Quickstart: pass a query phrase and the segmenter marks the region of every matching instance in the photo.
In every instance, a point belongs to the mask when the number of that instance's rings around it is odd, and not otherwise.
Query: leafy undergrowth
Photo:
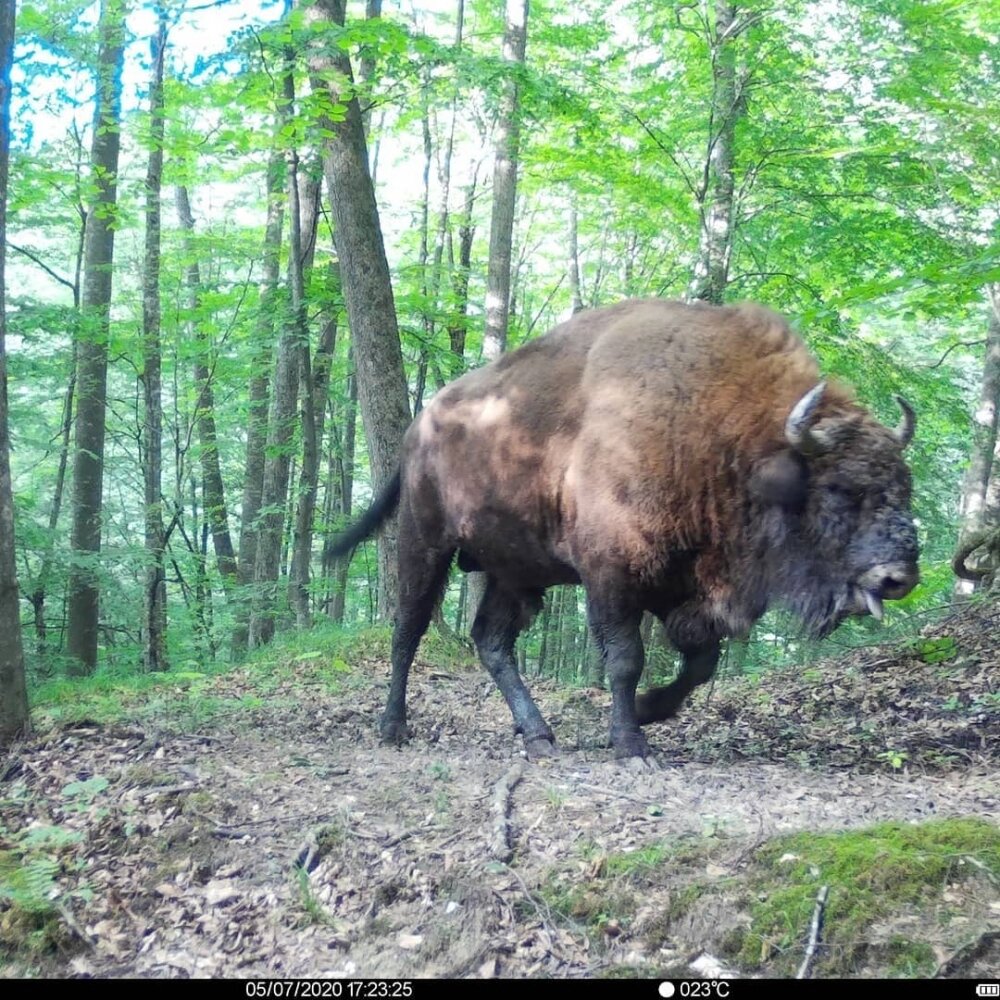
[[[797,761],[804,766],[843,767],[867,770],[946,770],[978,762],[1000,760],[1000,653],[996,637],[1000,630],[1000,606],[995,603],[976,605],[926,628],[920,637],[898,644],[857,650],[840,659],[794,669],[773,671],[751,678],[720,681],[708,693],[696,692],[689,707],[675,720],[651,730],[652,741],[670,756],[707,761],[758,760]]]

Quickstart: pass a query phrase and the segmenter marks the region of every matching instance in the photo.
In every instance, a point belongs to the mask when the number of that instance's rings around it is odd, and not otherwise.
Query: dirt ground
[[[917,820],[947,816],[998,817],[1000,772],[993,737],[996,714],[964,713],[968,731],[951,740],[962,756],[937,752],[941,767],[916,766],[916,749],[888,751],[869,743],[839,767],[792,751],[779,763],[781,739],[796,747],[809,716],[769,728],[741,717],[739,733],[722,747],[705,737],[750,696],[698,693],[682,722],[650,729],[651,742],[661,750],[652,764],[615,762],[604,745],[608,695],[535,684],[540,705],[556,730],[562,752],[551,761],[525,762],[505,706],[485,673],[422,668],[413,676],[409,709],[415,737],[401,750],[379,746],[375,728],[386,686],[386,672],[352,674],[336,695],[317,684],[280,690],[269,705],[197,732],[169,735],[168,727],[75,725],[21,746],[5,765],[4,824],[10,831],[57,826],[80,832],[60,875],[63,932],[57,953],[31,966],[12,961],[6,974],[118,977],[404,977],[652,975],[670,966],[717,976],[725,967],[715,956],[718,932],[733,915],[710,912],[663,927],[681,876],[664,865],[646,884],[631,920],[577,921],[553,903],[552,884],[586,885],[606,859],[666,842],[711,840],[719,846],[700,876],[724,878],[736,874],[753,848],[779,832],[852,828],[888,819]],[[948,974],[971,974],[997,956],[980,954],[979,967],[946,962],[954,954],[942,946],[939,957]],[[746,759],[748,725],[760,759]],[[990,952],[998,935],[978,939]],[[238,671],[223,682],[239,688]]]

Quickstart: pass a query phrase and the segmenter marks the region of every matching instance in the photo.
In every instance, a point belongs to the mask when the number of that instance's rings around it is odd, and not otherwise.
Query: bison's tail
[[[362,542],[374,534],[393,513],[398,505],[401,491],[401,475],[398,469],[394,475],[374,501],[370,508],[360,517],[358,521],[332,541],[328,554],[334,557],[339,557],[350,553]]]

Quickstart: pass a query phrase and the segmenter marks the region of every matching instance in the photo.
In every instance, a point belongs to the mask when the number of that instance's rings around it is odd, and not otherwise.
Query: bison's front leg
[[[668,719],[674,716],[688,695],[696,686],[706,683],[714,674],[720,655],[720,642],[714,641],[704,645],[681,650],[682,656],[681,670],[677,678],[667,686],[651,688],[639,695],[636,700],[638,718],[641,725]]]
[[[650,752],[648,742],[640,730],[635,704],[635,692],[643,669],[644,651],[640,632],[641,612],[615,609],[592,599],[587,606],[591,627],[605,663],[606,674],[610,679],[612,699],[610,738],[616,757],[646,757]]]

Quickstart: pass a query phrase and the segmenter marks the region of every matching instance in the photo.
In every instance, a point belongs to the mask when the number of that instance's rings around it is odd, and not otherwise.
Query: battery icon
[[[976,985],[976,994],[980,997],[1000,997],[1000,983],[981,983]]]

